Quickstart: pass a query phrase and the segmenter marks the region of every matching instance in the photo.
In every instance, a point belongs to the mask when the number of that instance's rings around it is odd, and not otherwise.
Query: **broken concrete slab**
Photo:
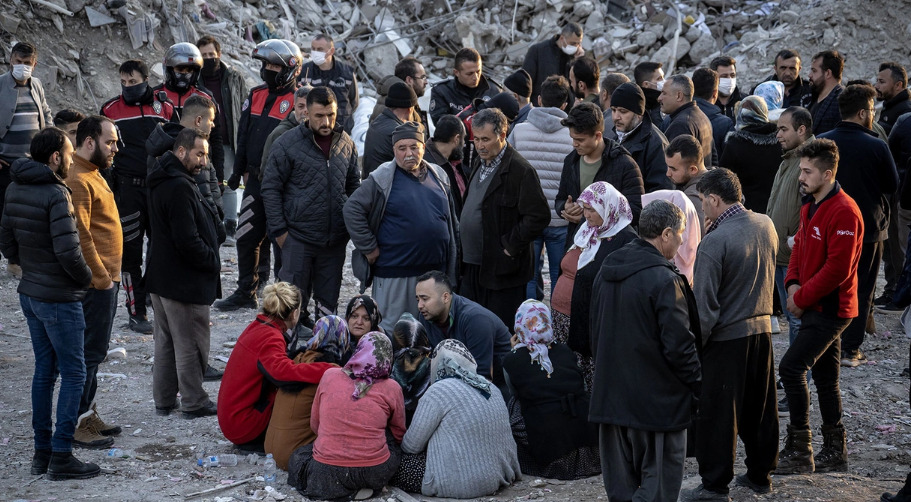
[[[86,6],[85,8],[85,12],[88,18],[90,26],[97,27],[115,23],[118,21],[110,16],[94,8]]]

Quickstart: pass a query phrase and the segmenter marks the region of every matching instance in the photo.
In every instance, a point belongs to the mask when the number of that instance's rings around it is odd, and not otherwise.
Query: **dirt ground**
[[[202,470],[195,467],[197,450],[232,453],[232,446],[221,436],[216,417],[186,420],[175,414],[161,418],[154,413],[151,389],[152,336],[137,336],[126,328],[127,316],[122,306],[118,312],[110,348],[124,347],[125,359],[110,359],[102,364],[97,404],[104,420],[122,425],[125,431],[115,441],[116,447],[136,451],[136,459],[104,462],[104,451],[76,450],[77,457],[103,465],[104,474],[91,480],[54,482],[28,474],[33,449],[31,425],[30,382],[33,369],[33,354],[15,290],[18,282],[5,271],[0,273],[0,465],[6,466],[0,478],[0,500],[49,501],[53,500],[160,501],[185,499],[186,495],[262,475],[262,466],[241,461],[238,466]],[[883,491],[897,491],[911,465],[911,416],[908,400],[908,379],[900,375],[908,359],[908,338],[902,333],[898,315],[875,314],[879,333],[865,341],[869,364],[842,371],[842,389],[849,442],[850,468],[848,473],[774,477],[774,492],[760,498],[744,488],[732,488],[733,500],[828,501],[877,501]],[[570,482],[539,482],[526,475],[514,485],[484,500],[594,501],[607,499],[599,476]],[[227,314],[212,311],[211,361],[221,369],[231,352],[224,344],[235,339],[256,314],[250,309]],[[264,500],[264,484],[261,478],[195,499],[213,501]],[[231,292],[236,280],[235,248],[222,248],[224,264],[222,278],[225,291]],[[279,493],[265,500],[302,500],[301,496],[286,484],[287,475],[280,471],[277,485]],[[687,460],[684,490],[700,484],[696,462]],[[356,293],[356,284],[347,266],[341,301]],[[774,349],[779,359],[787,347],[787,332],[774,336]],[[214,400],[218,398],[219,382],[204,384]],[[374,501],[403,500],[386,491]],[[818,406],[814,405],[813,424],[819,424]],[[743,473],[742,450],[735,472]],[[433,500],[415,494],[417,500]]]

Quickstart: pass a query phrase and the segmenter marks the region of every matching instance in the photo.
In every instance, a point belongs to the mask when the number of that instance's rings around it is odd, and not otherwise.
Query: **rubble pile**
[[[248,56],[257,42],[270,38],[286,38],[297,42],[306,52],[312,35],[323,30],[335,37],[338,56],[356,66],[365,96],[371,93],[374,81],[393,72],[394,63],[408,54],[419,58],[435,81],[450,75],[451,57],[462,47],[471,46],[483,53],[486,71],[499,81],[521,64],[528,46],[557,34],[559,26],[573,20],[585,29],[583,47],[598,60],[603,70],[631,74],[633,66],[642,61],[662,61],[667,74],[690,71],[723,53],[735,57],[742,84],[756,83],[770,72],[774,56],[782,47],[799,49],[806,68],[813,53],[830,47],[847,54],[846,78],[873,78],[879,62],[891,60],[907,63],[908,50],[899,43],[911,33],[911,26],[896,22],[888,13],[900,11],[902,1],[746,0],[511,0],[497,3],[484,0],[77,0],[8,0],[0,8],[0,62],[7,62],[12,44],[23,39],[37,44],[40,54],[36,74],[45,84],[53,109],[69,106],[92,110],[120,92],[116,67],[127,58],[141,58],[152,66],[153,82],[162,78],[160,59],[168,45],[185,41],[194,42],[201,34],[214,34],[223,44],[223,60],[244,69],[252,84],[258,81],[258,68]]]

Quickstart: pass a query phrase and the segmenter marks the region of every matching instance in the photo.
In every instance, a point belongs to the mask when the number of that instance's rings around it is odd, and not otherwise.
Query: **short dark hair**
[[[608,96],[612,95],[615,90],[622,84],[630,82],[630,79],[625,74],[613,72],[615,73],[608,73],[602,81],[601,86],[603,90],[606,90]]]
[[[870,104],[870,102],[875,100],[876,92],[872,86],[868,85],[848,85],[837,98],[840,115],[843,120],[852,117],[862,110],[867,108]]]
[[[296,99],[299,98],[306,98],[313,87],[309,85],[302,85],[296,90],[294,94]]]
[[[875,89],[875,88],[872,83],[866,80],[862,79],[854,79],[848,81],[843,85],[846,87],[852,85],[861,85],[868,86]]]
[[[182,115],[195,117],[200,116],[207,110],[217,110],[216,105],[212,99],[198,94],[194,94],[185,101],[183,106]]]
[[[72,109],[64,109],[57,112],[53,118],[53,122],[55,126],[61,126],[80,122],[85,119],[85,115],[79,111]]]
[[[408,77],[417,78],[418,66],[422,64],[417,59],[412,56],[408,56],[397,63],[394,69],[394,76],[404,81]]]
[[[147,79],[149,75],[149,68],[143,61],[136,59],[131,59],[123,62],[118,69],[119,73],[128,75],[136,71],[141,75],[143,79]]]
[[[172,150],[173,152],[177,152],[179,148],[183,147],[186,151],[190,151],[195,145],[197,139],[201,139],[208,140],[208,135],[193,128],[185,127],[177,134]]]
[[[740,180],[734,172],[726,168],[720,167],[706,172],[697,183],[696,190],[705,196],[715,194],[724,202],[728,204],[740,203],[742,199],[742,188]]]
[[[562,36],[574,35],[579,37],[583,37],[583,29],[581,25],[575,22],[568,22],[562,27],[561,32]]]
[[[570,94],[570,85],[566,78],[560,75],[551,75],[545,79],[540,88],[541,106],[546,107],[554,107],[558,108],[562,105],[566,103]]]
[[[602,109],[590,102],[584,102],[575,106],[568,112],[567,117],[561,120],[562,125],[580,134],[593,135],[604,130],[604,122]]]
[[[879,67],[879,72],[886,70],[890,71],[892,80],[902,82],[903,86],[907,88],[908,80],[907,72],[903,66],[896,62],[884,62]]]
[[[592,57],[582,57],[574,60],[571,67],[574,75],[578,82],[582,82],[589,88],[594,88],[598,86],[598,82],[600,78],[600,69],[597,62]]]
[[[456,54],[454,61],[454,68],[458,70],[462,64],[462,63],[466,62],[481,63],[481,56],[479,52],[473,48],[464,48],[459,50]]]
[[[718,74],[715,70],[708,68],[699,68],[693,73],[692,80],[695,97],[707,100],[711,99],[715,91],[718,87],[719,79]]]
[[[332,90],[325,86],[319,86],[312,89],[307,96],[307,104],[308,108],[315,103],[324,106],[329,106],[334,103],[337,103],[337,98]]]
[[[36,134],[32,139],[30,146],[30,153],[32,160],[39,162],[46,165],[53,153],[62,151],[66,142],[67,138],[64,131],[56,127],[47,127]]]
[[[782,112],[781,116],[789,115],[791,118],[792,127],[796,130],[802,126],[806,127],[808,133],[812,134],[812,116],[808,110],[799,106],[791,106]],[[782,121],[780,117],[778,121]]]
[[[736,67],[736,62],[734,58],[730,56],[718,56],[710,62],[709,68],[717,72],[718,67],[723,66],[729,66]]]
[[[785,60],[793,58],[797,58],[800,59],[800,53],[795,49],[784,49],[779,51],[776,56],[773,63],[777,64],[778,59]]]
[[[220,44],[218,40],[214,37],[210,35],[205,35],[197,40],[196,45],[198,49],[206,45],[213,45],[216,51],[219,55],[222,53]]]
[[[668,78],[664,86],[673,86],[683,93],[683,95],[686,101],[692,101],[694,92],[693,81],[688,76],[677,74],[679,75],[674,75]]]
[[[312,38],[315,40],[324,40],[329,44],[330,48],[334,47],[334,41],[332,37],[328,34],[324,33],[319,33]]]
[[[496,108],[487,108],[476,113],[472,119],[472,129],[475,130],[479,129],[485,125],[492,125],[494,133],[498,135],[504,134],[507,130],[508,125],[508,121],[505,115],[502,111]]]
[[[797,153],[799,157],[814,161],[814,165],[818,168],[822,166],[821,171],[830,170],[836,175],[839,161],[839,151],[835,142],[829,139],[822,138],[818,138],[806,142],[798,148]]]
[[[813,56],[813,61],[821,58],[821,68],[823,72],[830,70],[833,77],[837,80],[841,79],[844,66],[844,58],[837,50],[829,50],[825,51],[819,52]]]
[[[666,157],[672,157],[676,154],[680,154],[681,158],[687,161],[698,163],[704,159],[704,153],[700,142],[694,136],[687,134],[682,134],[672,139],[665,149],[665,153]]]
[[[450,142],[456,135],[460,135],[464,138],[466,134],[464,126],[461,120],[454,115],[448,114],[442,116],[436,121],[432,139],[438,142]]]
[[[10,52],[11,56],[15,55],[35,61],[37,59],[38,53],[36,46],[28,42],[17,42],[12,48]]]
[[[82,145],[88,137],[97,141],[103,132],[102,125],[106,122],[113,124],[115,123],[110,118],[100,115],[92,115],[83,119],[78,125],[76,133],[76,138],[77,144],[73,147],[78,147]]]
[[[656,71],[663,68],[663,63],[647,61],[638,64],[634,69],[634,79],[636,84],[642,86],[642,83],[646,81]]]
[[[673,203],[661,199],[657,199],[644,206],[640,214],[639,221],[639,236],[644,239],[653,239],[659,237],[665,230],[669,228],[676,231],[682,227],[685,223],[685,217],[683,211]]]
[[[433,270],[420,275],[417,279],[417,283],[423,282],[429,280],[433,280],[438,285],[442,285],[446,291],[452,293],[453,289],[452,282],[446,274],[440,271]]]

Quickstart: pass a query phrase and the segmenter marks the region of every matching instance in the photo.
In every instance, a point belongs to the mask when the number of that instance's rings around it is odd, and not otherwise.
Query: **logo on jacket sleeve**
[[[818,226],[813,226],[813,232],[812,237],[818,240],[822,240],[821,234],[820,230]]]
[[[247,110],[250,106],[250,100],[249,98],[245,100],[242,106],[242,112]]]
[[[153,109],[155,113],[155,114],[160,115],[162,111],[162,105],[160,102],[156,101],[153,104]]]
[[[290,106],[290,105],[289,101],[285,100],[283,100],[280,104],[279,110],[281,114],[282,114],[286,113]]]

